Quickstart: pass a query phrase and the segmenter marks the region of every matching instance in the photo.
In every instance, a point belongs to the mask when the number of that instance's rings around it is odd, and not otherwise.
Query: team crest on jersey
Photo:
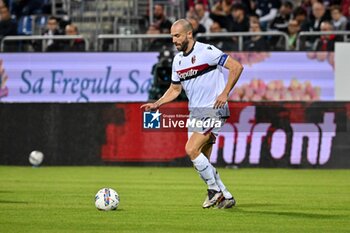
[[[194,64],[196,60],[196,56],[194,55],[191,59],[192,64]]]

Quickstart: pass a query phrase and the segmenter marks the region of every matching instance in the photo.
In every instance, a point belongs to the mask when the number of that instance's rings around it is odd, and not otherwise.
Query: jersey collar
[[[192,53],[192,52],[194,49],[196,42],[195,40],[193,46],[191,49],[188,53],[183,52],[183,56],[185,57]]]

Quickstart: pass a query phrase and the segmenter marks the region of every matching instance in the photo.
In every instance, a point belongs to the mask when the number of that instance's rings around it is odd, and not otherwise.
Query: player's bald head
[[[193,28],[190,22],[184,19],[180,19],[173,23],[173,24],[171,28],[171,34],[173,43],[179,51],[183,51],[185,52],[191,48],[192,48],[193,44],[194,44],[193,33]]]
[[[172,27],[177,28],[181,30],[181,28],[184,32],[188,33],[186,32],[193,32],[193,28],[191,24],[188,20],[184,19],[180,19],[176,21],[175,21],[172,26]]]

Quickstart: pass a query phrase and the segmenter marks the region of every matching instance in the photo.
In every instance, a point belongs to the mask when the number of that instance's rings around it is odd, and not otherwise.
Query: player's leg
[[[216,182],[218,185],[221,191],[222,191],[225,198],[228,199],[232,198],[232,195],[227,189],[220,177],[219,173],[215,167],[211,164],[212,166],[212,168]],[[214,137],[214,142],[213,140],[209,141],[206,145],[203,146],[202,151],[202,152],[208,159],[210,162],[211,151],[212,153],[212,147],[215,142],[215,138]],[[215,137],[214,135],[212,136]]]
[[[218,191],[220,190],[215,181],[215,178],[212,170],[212,166],[210,166],[210,163],[208,159],[201,151],[204,145],[206,144],[210,137],[209,135],[205,135],[200,133],[195,132],[193,133],[192,133],[187,142],[185,148],[187,154],[190,158],[194,165],[194,166],[202,178],[206,183],[207,184],[209,189],[212,189]]]
[[[224,198],[219,203],[217,207],[220,208],[230,208],[236,204],[235,200],[232,195],[228,190],[221,179],[219,173],[213,165],[212,164],[212,168],[216,182],[223,194]],[[211,134],[211,137],[207,144],[204,145],[202,149],[202,152],[208,159],[210,162],[211,151],[212,153],[212,147],[214,143],[215,145],[216,138],[214,134]]]
[[[212,153],[212,147],[214,143],[215,145],[216,139],[216,138],[214,134],[210,133],[210,137],[207,143],[203,146],[201,151],[208,159],[210,162],[211,151]]]
[[[208,186],[208,196],[206,200],[203,204],[203,207],[206,208],[210,207],[216,204],[222,197],[222,193],[219,187],[216,182],[212,166],[207,158],[201,151],[204,145],[206,145],[210,138],[210,134],[203,134],[195,132],[190,135],[185,147],[187,155],[189,156],[193,163],[198,173]]]

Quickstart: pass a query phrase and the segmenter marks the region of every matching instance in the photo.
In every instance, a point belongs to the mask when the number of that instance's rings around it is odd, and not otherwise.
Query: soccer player
[[[216,135],[225,121],[229,116],[229,112],[227,100],[230,92],[239,78],[243,68],[241,64],[212,45],[201,43],[194,40],[193,35],[193,29],[190,23],[184,19],[180,19],[173,23],[171,30],[172,41],[179,52],[174,58],[172,68],[172,82],[169,88],[163,96],[157,101],[153,103],[148,103],[140,106],[147,111],[158,109],[160,106],[170,102],[176,98],[181,92],[183,87],[189,100],[190,119],[194,119],[202,122],[211,119],[222,122],[219,128],[217,124],[213,127],[193,127],[189,128],[189,137],[185,147],[186,152],[192,161],[196,170],[208,186],[208,195],[203,204],[203,208],[208,208],[217,204],[217,208],[230,208],[235,205],[235,200],[230,192],[226,188],[214,166],[209,162],[212,146],[215,142]],[[228,81],[225,83],[222,67],[229,69]]]

